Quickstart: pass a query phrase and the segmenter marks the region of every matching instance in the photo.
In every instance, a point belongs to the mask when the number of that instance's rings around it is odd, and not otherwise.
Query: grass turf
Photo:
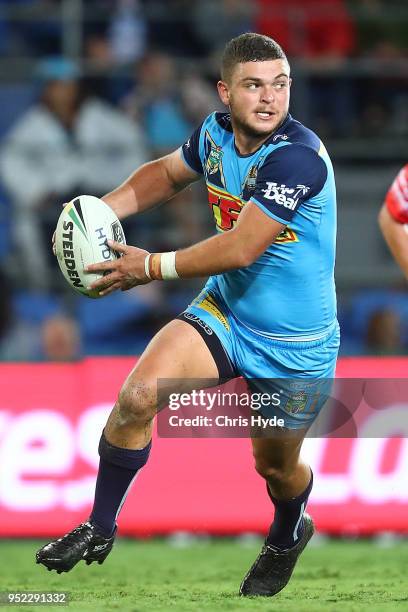
[[[102,566],[94,564],[88,567],[82,562],[69,573],[58,575],[34,563],[34,551],[44,542],[28,541],[0,541],[1,558],[0,591],[68,591],[71,600],[69,606],[45,606],[47,610],[97,611],[112,610],[143,612],[249,611],[278,610],[302,612],[337,611],[348,612],[408,610],[408,591],[405,571],[408,566],[408,545],[404,541],[383,549],[368,541],[330,541],[320,546],[311,546],[304,552],[286,589],[273,598],[240,598],[237,594],[240,581],[258,553],[260,544],[241,545],[238,540],[198,540],[185,547],[172,546],[165,540],[138,541],[119,539],[110,555]],[[10,609],[39,611],[39,606],[13,605]]]

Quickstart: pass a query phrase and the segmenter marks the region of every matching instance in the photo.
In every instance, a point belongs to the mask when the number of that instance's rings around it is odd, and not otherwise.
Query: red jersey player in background
[[[396,177],[387,193],[385,200],[379,214],[379,224],[383,235],[396,261],[399,265],[406,277],[408,278],[408,163],[400,171]]]

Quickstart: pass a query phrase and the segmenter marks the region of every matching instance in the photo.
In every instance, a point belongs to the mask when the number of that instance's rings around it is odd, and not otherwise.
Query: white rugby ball
[[[120,222],[113,210],[102,200],[93,196],[82,195],[75,198],[64,207],[59,218],[55,235],[56,254],[60,268],[66,280],[75,291],[92,298],[99,298],[98,290],[88,290],[87,287],[96,280],[101,278],[103,274],[85,273],[84,268],[88,265],[105,261],[111,261],[118,258],[119,254],[111,249],[107,244],[108,238],[120,243],[126,244],[124,232]]]

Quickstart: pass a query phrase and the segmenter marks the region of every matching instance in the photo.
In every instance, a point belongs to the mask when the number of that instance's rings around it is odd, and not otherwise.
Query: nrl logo
[[[223,153],[222,148],[214,143],[212,143],[208,158],[206,164],[207,173],[212,174],[216,173],[220,168],[222,161]]]
[[[294,415],[305,410],[308,399],[307,394],[305,393],[299,392],[291,396],[288,400],[286,406],[286,410]]]

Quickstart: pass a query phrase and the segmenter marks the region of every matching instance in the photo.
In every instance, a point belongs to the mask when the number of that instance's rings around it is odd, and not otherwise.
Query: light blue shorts
[[[279,392],[280,404],[260,408],[259,412],[266,417],[275,416],[284,420],[285,427],[289,429],[309,428],[327,400],[334,376],[340,340],[339,326],[336,319],[323,338],[311,341],[292,341],[276,340],[254,332],[237,320],[223,301],[214,278],[210,278],[204,288],[180,317],[195,324],[201,322],[202,336],[212,331],[218,338],[227,358],[236,374],[245,378],[252,392],[270,393]]]

